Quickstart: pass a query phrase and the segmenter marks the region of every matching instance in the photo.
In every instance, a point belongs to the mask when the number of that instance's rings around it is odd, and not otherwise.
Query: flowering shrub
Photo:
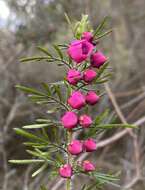
[[[116,124],[118,125],[110,124],[105,124],[101,122],[106,114],[100,112],[100,116],[95,117],[91,115],[86,111],[86,106],[95,109],[94,106],[102,99],[101,94],[98,90],[98,85],[107,82],[110,76],[109,70],[107,68],[110,60],[99,50],[98,43],[103,36],[107,35],[111,31],[104,32],[104,26],[106,22],[106,17],[97,28],[96,30],[93,30],[89,23],[87,14],[82,16],[82,20],[74,25],[72,25],[67,15],[66,16],[67,20],[71,27],[74,35],[73,40],[69,45],[55,45],[53,46],[56,53],[50,53],[46,48],[38,47],[41,52],[45,54],[45,56],[40,56],[21,59],[22,62],[35,61],[40,61],[42,60],[51,63],[55,62],[58,66],[65,65],[68,69],[63,81],[49,84],[45,83],[42,84],[42,91],[27,87],[21,86],[17,86],[17,88],[28,94],[30,99],[36,103],[45,105],[49,104],[53,104],[53,109],[48,111],[48,113],[53,114],[60,111],[61,115],[58,121],[47,118],[36,119],[36,124],[25,126],[21,129],[16,128],[15,130],[17,134],[21,135],[29,139],[29,141],[24,143],[27,146],[31,148],[27,151],[32,157],[32,159],[26,160],[11,160],[10,163],[21,164],[27,164],[34,163],[39,167],[32,175],[33,177],[44,171],[50,165],[53,175],[59,176],[66,179],[66,190],[71,190],[71,180],[73,176],[80,174],[86,175],[90,177],[94,180],[93,184],[84,184],[81,190],[90,190],[99,187],[105,183],[113,182],[117,178],[112,175],[101,173],[96,165],[89,160],[85,160],[80,163],[77,159],[79,155],[85,152],[91,153],[97,150],[97,143],[95,138],[99,130],[106,130],[109,128],[118,127],[130,127],[130,125]],[[77,134],[78,131],[83,131],[85,135],[80,140]],[[31,133],[25,130],[31,130]],[[51,133],[52,138],[51,139],[49,133]],[[47,188],[42,187],[42,190]]]

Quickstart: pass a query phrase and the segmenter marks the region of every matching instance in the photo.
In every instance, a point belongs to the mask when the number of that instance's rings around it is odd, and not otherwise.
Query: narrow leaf
[[[14,128],[14,129],[18,135],[20,135],[24,137],[29,138],[32,140],[32,139],[38,141],[43,142],[47,142],[47,141],[31,133],[27,132],[24,130],[18,128]]]
[[[44,163],[39,169],[32,174],[32,177],[34,177],[46,169],[48,165],[48,163]]]
[[[38,46],[37,48],[41,51],[46,54],[50,57],[52,57],[52,56],[48,51],[46,48]]]
[[[37,129],[47,127],[50,125],[48,124],[35,124],[31,125],[23,126],[24,129]]]
[[[95,37],[97,35],[103,30],[106,23],[107,22],[109,17],[107,15],[103,20],[98,26],[95,31],[93,36]]]
[[[9,163],[18,164],[27,164],[36,163],[40,163],[45,162],[45,160],[41,160],[35,159],[37,160],[33,159],[31,160],[9,160]]]
[[[20,62],[24,62],[37,61],[46,60],[50,58],[48,56],[44,57],[42,56],[38,56],[40,57],[34,57],[22,58],[21,57]]]
[[[63,54],[60,49],[57,45],[53,45],[54,48],[61,59],[62,61],[63,59]]]
[[[16,88],[20,89],[22,91],[27,93],[34,94],[42,96],[44,96],[46,95],[42,93],[33,88],[23,86],[19,85],[16,85]]]

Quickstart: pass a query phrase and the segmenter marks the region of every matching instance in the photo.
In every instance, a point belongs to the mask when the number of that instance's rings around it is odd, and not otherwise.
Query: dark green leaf
[[[45,94],[40,92],[33,88],[23,86],[19,85],[16,85],[16,89],[17,88],[24,92],[32,94],[40,95],[41,96],[45,96]]]
[[[97,40],[113,32],[111,31],[113,30],[109,30],[97,36],[96,40]]]
[[[53,85],[53,86],[55,90],[56,95],[57,94],[60,101],[62,101],[63,97],[61,93],[61,90],[59,85]]]
[[[50,57],[52,57],[52,56],[48,51],[46,48],[38,46],[37,48],[41,51],[46,54]]]
[[[129,124],[101,124],[99,125],[94,125],[95,128],[101,128],[106,129],[119,128],[119,127],[124,128],[136,128],[136,126]]]
[[[50,57],[46,56],[45,57],[41,56],[37,56],[39,57],[34,57],[24,58],[20,59],[20,62],[24,62],[37,61],[45,60],[49,60]]]
[[[103,122],[104,119],[108,117],[109,113],[109,109],[106,109],[106,110],[97,116],[96,115],[95,122],[94,121],[95,125],[98,125]]]
[[[42,83],[42,85],[45,90],[48,94],[50,96],[51,96],[51,92],[50,88],[47,83]]]
[[[101,31],[103,30],[105,25],[109,18],[107,15],[96,29],[93,36],[95,37],[96,36],[101,33],[99,32],[103,32]]]
[[[63,54],[60,49],[57,45],[53,45],[53,46],[55,49],[60,58],[63,60]]]
[[[29,138],[32,140],[34,140],[42,142],[47,142],[47,141],[31,133],[27,132],[24,130],[18,128],[14,128],[14,129],[18,135],[20,135],[24,137]]]

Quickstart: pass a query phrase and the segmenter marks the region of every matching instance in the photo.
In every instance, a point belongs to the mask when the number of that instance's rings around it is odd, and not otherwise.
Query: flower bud
[[[84,171],[88,172],[96,170],[95,169],[95,167],[93,163],[87,160],[85,160],[82,165]]]
[[[70,129],[71,129],[77,126],[78,121],[78,117],[76,113],[72,112],[69,111],[68,113],[67,111],[61,119],[62,124],[65,128]]]
[[[90,42],[94,41],[93,40],[93,34],[90,32],[83,32],[82,37],[82,39],[84,39]]]
[[[107,61],[107,59],[102,52],[98,51],[97,52],[91,55],[91,65],[94,67],[98,68],[102,65]]]
[[[83,150],[83,145],[81,141],[77,140],[73,140],[68,146],[68,150],[72,155],[76,155],[80,154]]]
[[[84,144],[84,147],[87,152],[91,152],[95,151],[97,147],[96,144],[95,140],[94,140],[90,138],[90,139],[85,140],[83,146]]]
[[[81,78],[81,74],[78,70],[72,69],[70,69],[67,74],[67,80],[70,84],[74,85],[78,84],[77,83]]]
[[[77,63],[80,63],[88,58],[92,52],[94,47],[91,43],[86,40],[76,40],[72,42],[69,47],[67,52],[70,57]]]
[[[68,104],[74,109],[81,109],[85,104],[85,97],[82,93],[78,91],[74,91],[68,100]]]
[[[83,80],[88,83],[93,81],[96,77],[96,75],[97,75],[95,71],[91,69],[86,69],[88,70],[84,71],[83,76]]]
[[[81,115],[79,118],[79,123],[82,127],[86,128],[90,127],[91,123],[92,125],[92,120],[90,116],[83,114],[85,115]]]
[[[59,173],[61,177],[66,178],[71,178],[72,174],[72,168],[70,164],[66,164],[64,165],[59,169]]]
[[[93,91],[89,91],[86,96],[86,103],[90,105],[93,105],[97,103],[100,99],[100,97]]]

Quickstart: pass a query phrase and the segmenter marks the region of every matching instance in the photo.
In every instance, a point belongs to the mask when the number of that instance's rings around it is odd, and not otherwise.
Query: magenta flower
[[[70,84],[74,85],[78,84],[77,83],[81,78],[81,74],[78,70],[72,69],[70,69],[67,74],[67,80]]]
[[[70,164],[66,164],[64,165],[59,169],[59,173],[61,177],[66,178],[71,178],[72,174],[72,168]]]
[[[97,75],[95,71],[91,69],[87,69],[83,74],[83,80],[88,83],[93,81],[96,77],[96,75]]]
[[[95,167],[93,163],[87,160],[85,160],[82,165],[82,166],[84,170],[84,171],[88,172],[96,170],[95,169]]]
[[[68,104],[74,109],[81,109],[85,104],[85,97],[82,93],[78,91],[74,91],[71,95],[69,99],[68,100]]]
[[[78,121],[78,117],[76,113],[72,112],[69,111],[68,113],[67,111],[61,119],[62,124],[65,128],[70,129],[71,129],[77,126]]]
[[[94,41],[93,40],[93,34],[90,32],[83,32],[82,37],[82,39],[84,39],[90,42]]]
[[[79,123],[82,127],[86,128],[90,127],[91,123],[92,125],[92,120],[90,116],[83,114],[85,115],[81,115],[79,118]]]
[[[100,99],[100,97],[93,91],[89,91],[86,96],[86,103],[90,105],[93,105],[97,103]]]
[[[84,147],[87,152],[91,152],[95,151],[97,147],[96,144],[95,140],[94,140],[90,138],[90,139],[85,140],[83,146],[84,144]]]
[[[77,40],[73,41],[69,47],[67,53],[68,51],[68,54],[75,62],[80,63],[88,58],[92,52],[92,51],[94,47],[91,43],[86,40]]]
[[[97,52],[91,55],[91,65],[94,67],[98,68],[102,65],[107,61],[107,59],[103,53],[99,51],[97,51]]]
[[[83,150],[83,145],[81,141],[77,140],[73,140],[68,146],[68,150],[72,155],[76,155],[80,154]]]

